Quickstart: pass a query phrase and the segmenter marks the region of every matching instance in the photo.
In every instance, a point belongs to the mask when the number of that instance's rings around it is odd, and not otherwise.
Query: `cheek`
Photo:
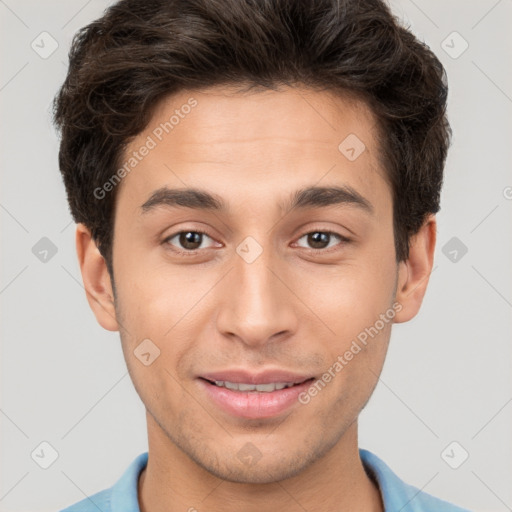
[[[364,257],[355,259],[348,264],[338,267],[333,267],[329,275],[325,275],[325,270],[303,276],[302,290],[307,294],[304,299],[311,308],[316,317],[315,322],[321,319],[323,335],[315,338],[325,358],[324,362],[326,371],[331,371],[331,375],[326,376],[326,380],[331,379],[333,385],[328,384],[332,393],[328,399],[344,404],[348,402],[356,404],[364,401],[371,392],[381,371],[387,350],[393,319],[397,311],[393,306],[393,301],[396,267],[392,254],[386,258],[377,258],[371,251]]]
[[[147,390],[148,400],[154,403],[156,399],[178,403],[187,396],[181,396],[184,391],[176,382],[186,380],[185,370],[189,368],[184,362],[185,356],[195,350],[195,343],[191,341],[199,338],[198,334],[202,324],[196,320],[202,310],[200,302],[206,288],[208,278],[205,274],[204,283],[192,283],[183,270],[170,269],[169,265],[138,268],[136,262],[132,262],[133,271],[128,264],[119,273],[118,299],[116,306],[116,310],[123,326],[121,337],[124,356],[135,386],[140,394]]]
[[[160,338],[156,335],[151,335],[151,328],[138,329],[133,322],[127,325],[130,333],[122,332],[121,337],[123,354],[133,384],[142,401],[152,414],[158,416],[158,410],[167,410],[166,414],[173,416],[176,421],[181,412],[187,409],[187,404],[190,405],[190,396],[186,388],[187,384],[182,365],[182,353],[187,350],[179,340],[168,337]],[[138,332],[149,332],[149,335],[133,335]]]
[[[371,264],[361,261],[354,262],[336,267],[316,269],[295,278],[302,284],[296,290],[315,316],[321,319],[334,337],[343,340],[357,335],[359,331],[374,324],[376,320],[392,306],[396,275],[396,266],[392,264]]]
[[[190,272],[178,267],[170,268],[169,264],[154,266],[139,266],[134,262],[132,269],[125,267],[124,275],[119,271],[119,281],[118,294],[121,300],[123,314],[132,331],[139,337],[154,337],[163,341],[171,337],[174,329],[182,327],[182,321],[186,322],[188,317],[194,315],[194,308],[200,301],[205,292],[211,284],[207,274],[203,274],[201,281],[190,278]]]

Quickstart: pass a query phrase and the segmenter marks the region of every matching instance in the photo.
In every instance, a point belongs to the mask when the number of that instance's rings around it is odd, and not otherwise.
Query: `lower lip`
[[[298,396],[310,386],[314,379],[312,379],[288,388],[271,392],[258,392],[254,391],[248,392],[234,391],[211,383],[203,379],[199,379],[200,382],[207,394],[214,403],[229,414],[248,419],[257,419],[274,417],[282,413],[298,402]]]

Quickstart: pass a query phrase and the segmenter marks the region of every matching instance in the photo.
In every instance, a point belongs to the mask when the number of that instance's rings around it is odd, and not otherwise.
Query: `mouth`
[[[203,377],[198,378],[202,391],[213,405],[228,415],[248,419],[260,419],[276,417],[286,412],[294,406],[298,405],[298,396],[307,389],[315,379],[314,377],[295,377],[271,381],[271,374],[260,378],[256,377],[231,377],[232,380],[222,380],[217,378]]]
[[[211,381],[207,379],[203,379],[211,384],[228,389],[232,391],[245,392],[259,392],[270,393],[302,384],[305,382],[314,380],[310,378],[297,382],[274,382],[262,384],[255,384],[239,382],[222,381],[220,380]]]

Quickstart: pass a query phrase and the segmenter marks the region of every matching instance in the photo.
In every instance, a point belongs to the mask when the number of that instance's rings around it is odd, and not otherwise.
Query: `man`
[[[357,418],[371,396],[383,366],[393,323],[410,321],[419,310],[432,268],[441,182],[450,133],[445,114],[447,90],[443,67],[429,49],[399,25],[381,1],[289,0],[123,0],[111,6],[102,17],[80,31],[73,41],[67,78],[55,101],[55,121],[62,134],[59,162],[75,222],[77,252],[88,301],[101,327],[119,332],[129,373],[146,410],[149,451],[138,456],[115,485],[65,509],[69,512],[96,510],[116,512],[205,511],[462,511],[405,483],[376,455],[358,448]]]

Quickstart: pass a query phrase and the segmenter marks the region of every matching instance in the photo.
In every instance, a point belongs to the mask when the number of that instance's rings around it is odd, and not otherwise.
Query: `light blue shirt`
[[[360,448],[359,452],[364,467],[367,473],[373,476],[379,488],[384,506],[385,512],[469,512],[469,511],[434,497],[404,482],[379,458],[369,451]],[[112,487],[99,492],[72,505],[60,512],[140,512],[138,501],[138,476],[147,464],[148,452],[138,455],[119,479]]]

